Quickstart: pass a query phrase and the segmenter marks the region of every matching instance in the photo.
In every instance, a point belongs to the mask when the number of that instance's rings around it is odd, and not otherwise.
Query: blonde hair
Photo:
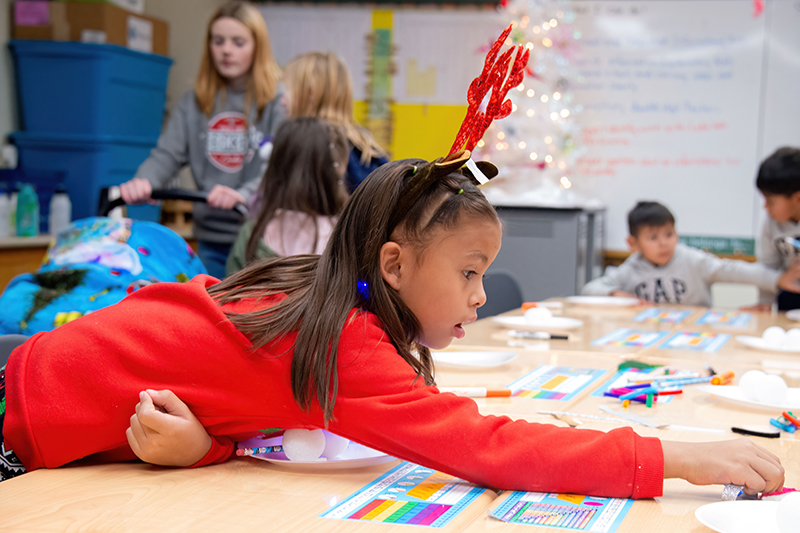
[[[293,118],[304,117],[318,117],[343,128],[349,141],[362,153],[361,162],[365,164],[375,157],[386,157],[386,153],[366,130],[358,125],[354,118],[352,81],[346,66],[334,53],[310,52],[293,58],[286,66],[284,79],[289,97],[288,116]]]
[[[206,34],[206,43],[200,69],[195,84],[195,96],[199,108],[209,117],[213,111],[215,100],[218,93],[224,98],[227,84],[215,67],[210,49],[212,25],[221,18],[233,18],[246,26],[252,33],[254,40],[254,48],[251,67],[245,97],[245,116],[249,116],[250,105],[255,101],[259,118],[267,103],[275,98],[281,72],[272,54],[267,28],[263,17],[256,7],[248,2],[233,1],[219,8],[209,21]]]

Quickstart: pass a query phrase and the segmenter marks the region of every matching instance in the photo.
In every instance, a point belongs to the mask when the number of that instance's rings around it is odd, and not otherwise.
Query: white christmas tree
[[[529,50],[530,56],[523,81],[506,96],[512,101],[512,114],[491,124],[476,148],[478,158],[490,160],[499,167],[500,173],[485,190],[490,199],[496,203],[517,203],[543,205],[579,205],[586,202],[575,191],[570,177],[574,162],[579,154],[580,129],[577,119],[581,107],[575,104],[571,90],[574,82],[574,64],[579,52],[580,32],[574,27],[575,15],[568,0],[507,0],[498,8],[507,15],[505,22],[514,26],[505,45],[522,45]]]

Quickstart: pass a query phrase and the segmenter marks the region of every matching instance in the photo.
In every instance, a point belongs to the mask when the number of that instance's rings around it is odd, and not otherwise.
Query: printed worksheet
[[[512,391],[511,396],[537,399],[568,401],[606,373],[607,370],[547,365],[543,365],[534,370],[507,386]]]
[[[408,462],[404,462],[318,516],[323,518],[411,525],[441,528],[445,526],[459,513],[480,495],[489,489],[484,488],[432,469],[423,467]]]
[[[505,501],[492,511],[490,516],[509,523],[535,525],[573,531],[587,531],[603,533],[614,533],[622,522],[633,504],[632,499],[607,498],[567,494],[544,493],[515,491]]]

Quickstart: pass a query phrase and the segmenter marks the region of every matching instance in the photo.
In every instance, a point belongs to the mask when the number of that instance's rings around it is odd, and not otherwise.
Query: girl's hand
[[[130,418],[130,426],[126,431],[127,441],[137,457],[148,463],[165,466],[189,466],[201,460],[211,448],[212,442],[211,438],[202,425],[187,406],[175,394],[168,390],[158,391],[148,390],[140,392],[140,400],[136,407],[136,413]]]
[[[216,208],[229,210],[239,203],[246,204],[246,199],[237,191],[229,187],[222,185],[215,185],[208,194],[207,201],[208,205]]]
[[[144,203],[151,200],[152,186],[148,180],[141,178],[133,178],[133,179],[120,185],[120,190],[121,196],[125,203],[131,205]]]
[[[681,478],[698,485],[721,484],[732,484],[744,486],[746,492],[753,494],[760,492],[776,492],[783,488],[785,472],[778,457],[746,438],[715,442],[697,443],[662,441],[662,447],[665,461],[664,478]]]

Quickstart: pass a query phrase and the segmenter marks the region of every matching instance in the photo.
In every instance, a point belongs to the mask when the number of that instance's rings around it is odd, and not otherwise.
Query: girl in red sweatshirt
[[[464,167],[470,152],[460,152],[443,161],[402,160],[384,165],[363,182],[347,204],[322,255],[295,256],[256,263],[223,282],[203,275],[186,284],[158,284],[143,288],[117,304],[30,339],[12,354],[5,372],[6,402],[2,451],[13,460],[14,453],[27,470],[56,467],[87,456],[114,461],[136,459],[125,430],[139,453],[155,463],[199,466],[225,461],[234,452],[234,442],[255,436],[261,429],[323,428],[377,450],[484,485],[505,489],[641,498],[661,495],[664,477],[681,477],[698,484],[736,483],[757,491],[780,489],[784,475],[778,458],[745,439],[703,444],[666,442],[639,436],[628,427],[604,432],[557,427],[480,414],[473,400],[437,391],[429,348],[442,348],[464,335],[463,325],[476,319],[476,309],[486,301],[481,279],[500,248],[501,226],[495,211],[473,183],[473,172]],[[138,404],[141,390],[169,389],[186,403],[197,419],[174,412],[178,427],[204,428],[209,437],[160,441],[148,427],[147,399]],[[497,171],[489,165],[477,163],[486,175]],[[6,467],[5,477],[23,471]]]

